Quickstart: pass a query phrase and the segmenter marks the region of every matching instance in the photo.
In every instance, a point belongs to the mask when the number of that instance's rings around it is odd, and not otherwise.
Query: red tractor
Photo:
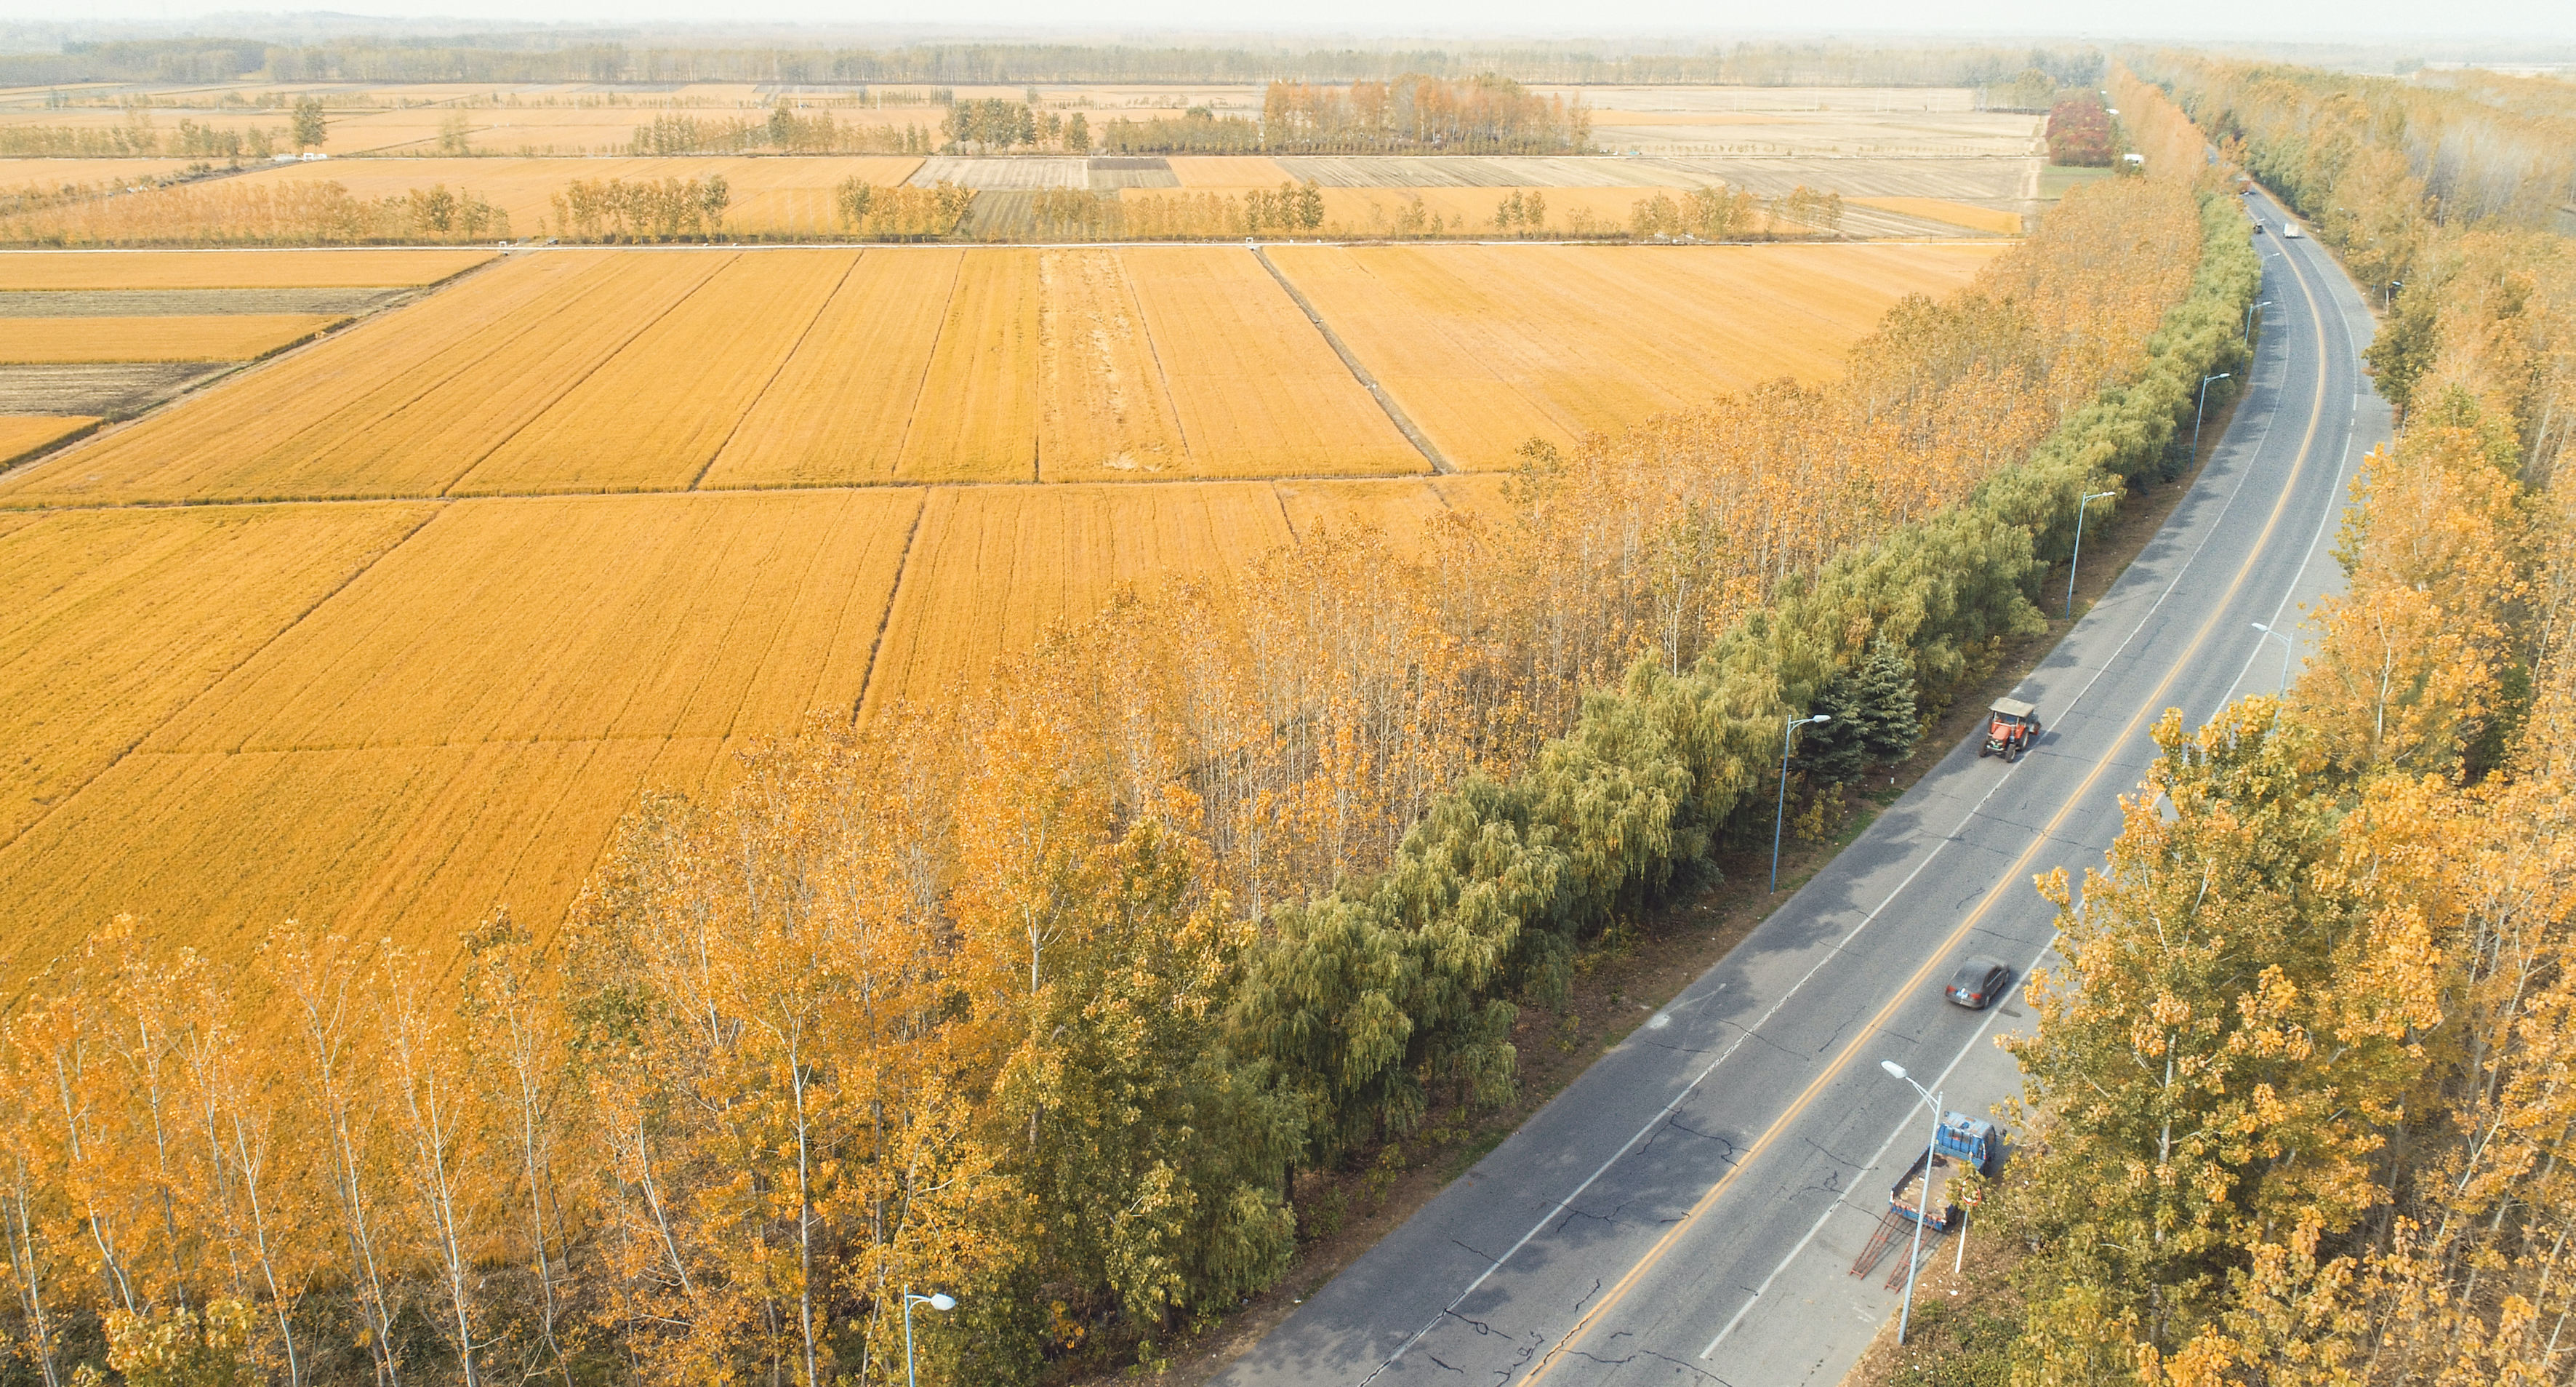
[[[1990,718],[1986,736],[1980,748],[1979,756],[2002,755],[2008,762],[2017,761],[2044,730],[2032,704],[2009,698],[2000,698],[1990,705]]]

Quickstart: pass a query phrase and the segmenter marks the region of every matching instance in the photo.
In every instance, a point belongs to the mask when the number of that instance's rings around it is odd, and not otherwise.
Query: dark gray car
[[[1947,1000],[1974,1010],[1982,1010],[2001,998],[2013,982],[2013,971],[2005,964],[1989,957],[1973,956],[1961,962],[1945,990]]]

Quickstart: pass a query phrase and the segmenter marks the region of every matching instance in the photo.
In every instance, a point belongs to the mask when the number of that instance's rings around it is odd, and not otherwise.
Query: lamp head
[[[953,1298],[944,1293],[934,1293],[927,1298],[927,1302],[933,1309],[945,1312],[954,1309],[957,1303]]]
[[[1883,1070],[1896,1079],[1903,1080],[1908,1078],[1908,1072],[1903,1066],[1892,1060],[1883,1060],[1881,1066]]]

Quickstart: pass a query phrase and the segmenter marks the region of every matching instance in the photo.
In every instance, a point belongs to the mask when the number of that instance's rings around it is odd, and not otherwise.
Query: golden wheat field
[[[1125,253],[1158,359],[1167,378],[1197,475],[1368,474],[1429,470],[1427,462],[1404,438],[1260,260],[1246,250],[1175,248],[1136,249]]]
[[[1420,474],[1430,467],[1251,251],[1213,246],[1051,251],[1007,247],[523,252],[412,307],[376,318],[111,435],[0,478],[0,506],[738,488],[862,483]],[[1815,380],[1904,292],[1946,292],[1996,252],[1982,243],[1724,248],[1437,246],[1272,249],[1268,254],[1442,452],[1463,468],[1503,468],[1532,436],[1558,441],[1784,374]]]
[[[310,350],[271,363],[105,438],[0,478],[0,506],[439,494],[731,259],[724,255],[570,252],[513,258],[406,311],[379,315]]]
[[[664,312],[631,318],[637,331],[551,405],[482,458],[449,489],[457,494],[678,490],[694,485],[747,411],[800,343],[857,258],[847,251],[787,251],[729,257]],[[670,261],[716,260],[702,255],[669,255]]]
[[[550,929],[640,792],[721,785],[744,747],[802,724],[974,684],[1057,622],[1090,615],[1119,583],[1164,574],[1221,578],[1275,546],[1364,523],[1417,552],[1444,516],[1509,523],[1503,474],[1435,476],[1260,257],[1240,247],[548,250],[520,253],[109,433],[0,474],[0,683],[0,900],[19,967],[51,958],[119,911],[139,908],[215,950],[290,917],[441,947],[496,906]],[[1983,246],[1271,248],[1269,257],[1452,460],[1491,469],[1532,434],[1557,438],[1781,373],[1820,378],[1898,294],[1952,288],[1994,252]],[[476,265],[481,254],[370,252],[0,256],[0,282],[18,288],[309,283],[415,283]],[[29,448],[89,420],[22,421]]]
[[[941,335],[966,251],[935,248],[901,252],[851,252],[856,262],[809,330],[813,349],[794,353],[746,415],[701,483],[707,488],[849,484],[892,480],[923,394],[924,371]]]
[[[1848,244],[1614,249],[1578,246],[1280,247],[1269,254],[1450,462],[1465,468],[1506,469],[1532,437],[1555,443],[1784,375],[1814,381],[1839,373],[1843,352],[1905,293],[1943,294],[1967,282],[2001,245],[1936,243],[1905,245]]]
[[[1910,197],[1856,197],[1845,200],[1851,203],[1904,214],[1999,235],[2019,235],[2024,230],[2021,213],[1936,198]]]
[[[27,415],[0,415],[0,467],[4,467],[29,454],[69,436],[90,429],[100,422],[97,418],[85,416]]]
[[[437,283],[492,259],[494,252],[482,250],[310,250],[116,251],[0,251],[0,290],[239,289],[318,287],[403,287]]]
[[[0,842],[15,837],[66,800],[134,745],[429,517],[428,506],[395,505],[354,508],[219,507],[68,512],[26,516],[0,539],[0,589],[11,593],[8,618],[0,623],[0,747]]]
[[[0,800],[0,899],[23,949],[62,948],[118,910],[139,904],[218,939],[296,916],[436,942],[503,902],[548,925],[561,912],[617,817],[649,783],[694,789],[748,738],[793,731],[809,710],[854,707],[922,496],[913,489],[747,496],[586,497],[350,506],[216,507],[70,513],[0,534],[0,581],[49,595],[38,610],[6,623],[7,745],[30,748]]]
[[[55,364],[97,362],[215,362],[251,360],[310,338],[343,319],[322,314],[226,314],[194,316],[11,318],[0,340],[0,364]]]
[[[998,655],[1027,648],[1053,624],[1095,613],[1117,583],[1157,574],[1216,575],[1293,538],[1278,496],[1266,483],[945,487],[930,490],[867,687],[866,706],[874,709],[896,699],[935,700],[960,685],[979,682]]]

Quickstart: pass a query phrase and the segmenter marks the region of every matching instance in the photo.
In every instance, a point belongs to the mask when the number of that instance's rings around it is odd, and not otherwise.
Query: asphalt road
[[[2266,692],[2280,680],[2284,650],[2252,625],[2297,626],[2302,608],[2341,581],[2328,551],[2354,467],[2388,432],[2388,414],[2358,369],[2372,323],[2348,281],[2311,239],[2281,240],[2279,208],[2250,198],[2265,223],[2265,331],[2247,397],[2194,487],[2125,574],[2015,693],[2038,706],[2047,734],[2017,765],[1981,758],[1964,742],[1726,957],[1591,1068],[1468,1173],[1326,1286],[1218,1380],[1229,1387],[1346,1387],[1350,1384],[1836,1383],[1897,1305],[1883,1279],[1901,1251],[1864,1279],[1848,1272],[1928,1127],[1915,1092],[1880,1069],[1891,1058],[1944,1091],[1947,1107],[1982,1115],[2018,1087],[2015,1069],[1991,1037],[2024,1021],[2018,1002],[1980,1015],[1947,1005],[1938,993],[1955,959],[1984,951],[2026,970],[2052,942],[2052,910],[2032,889],[2034,874],[2098,865],[2154,752],[2149,730],[2168,706],[2198,723],[2240,692]]]

